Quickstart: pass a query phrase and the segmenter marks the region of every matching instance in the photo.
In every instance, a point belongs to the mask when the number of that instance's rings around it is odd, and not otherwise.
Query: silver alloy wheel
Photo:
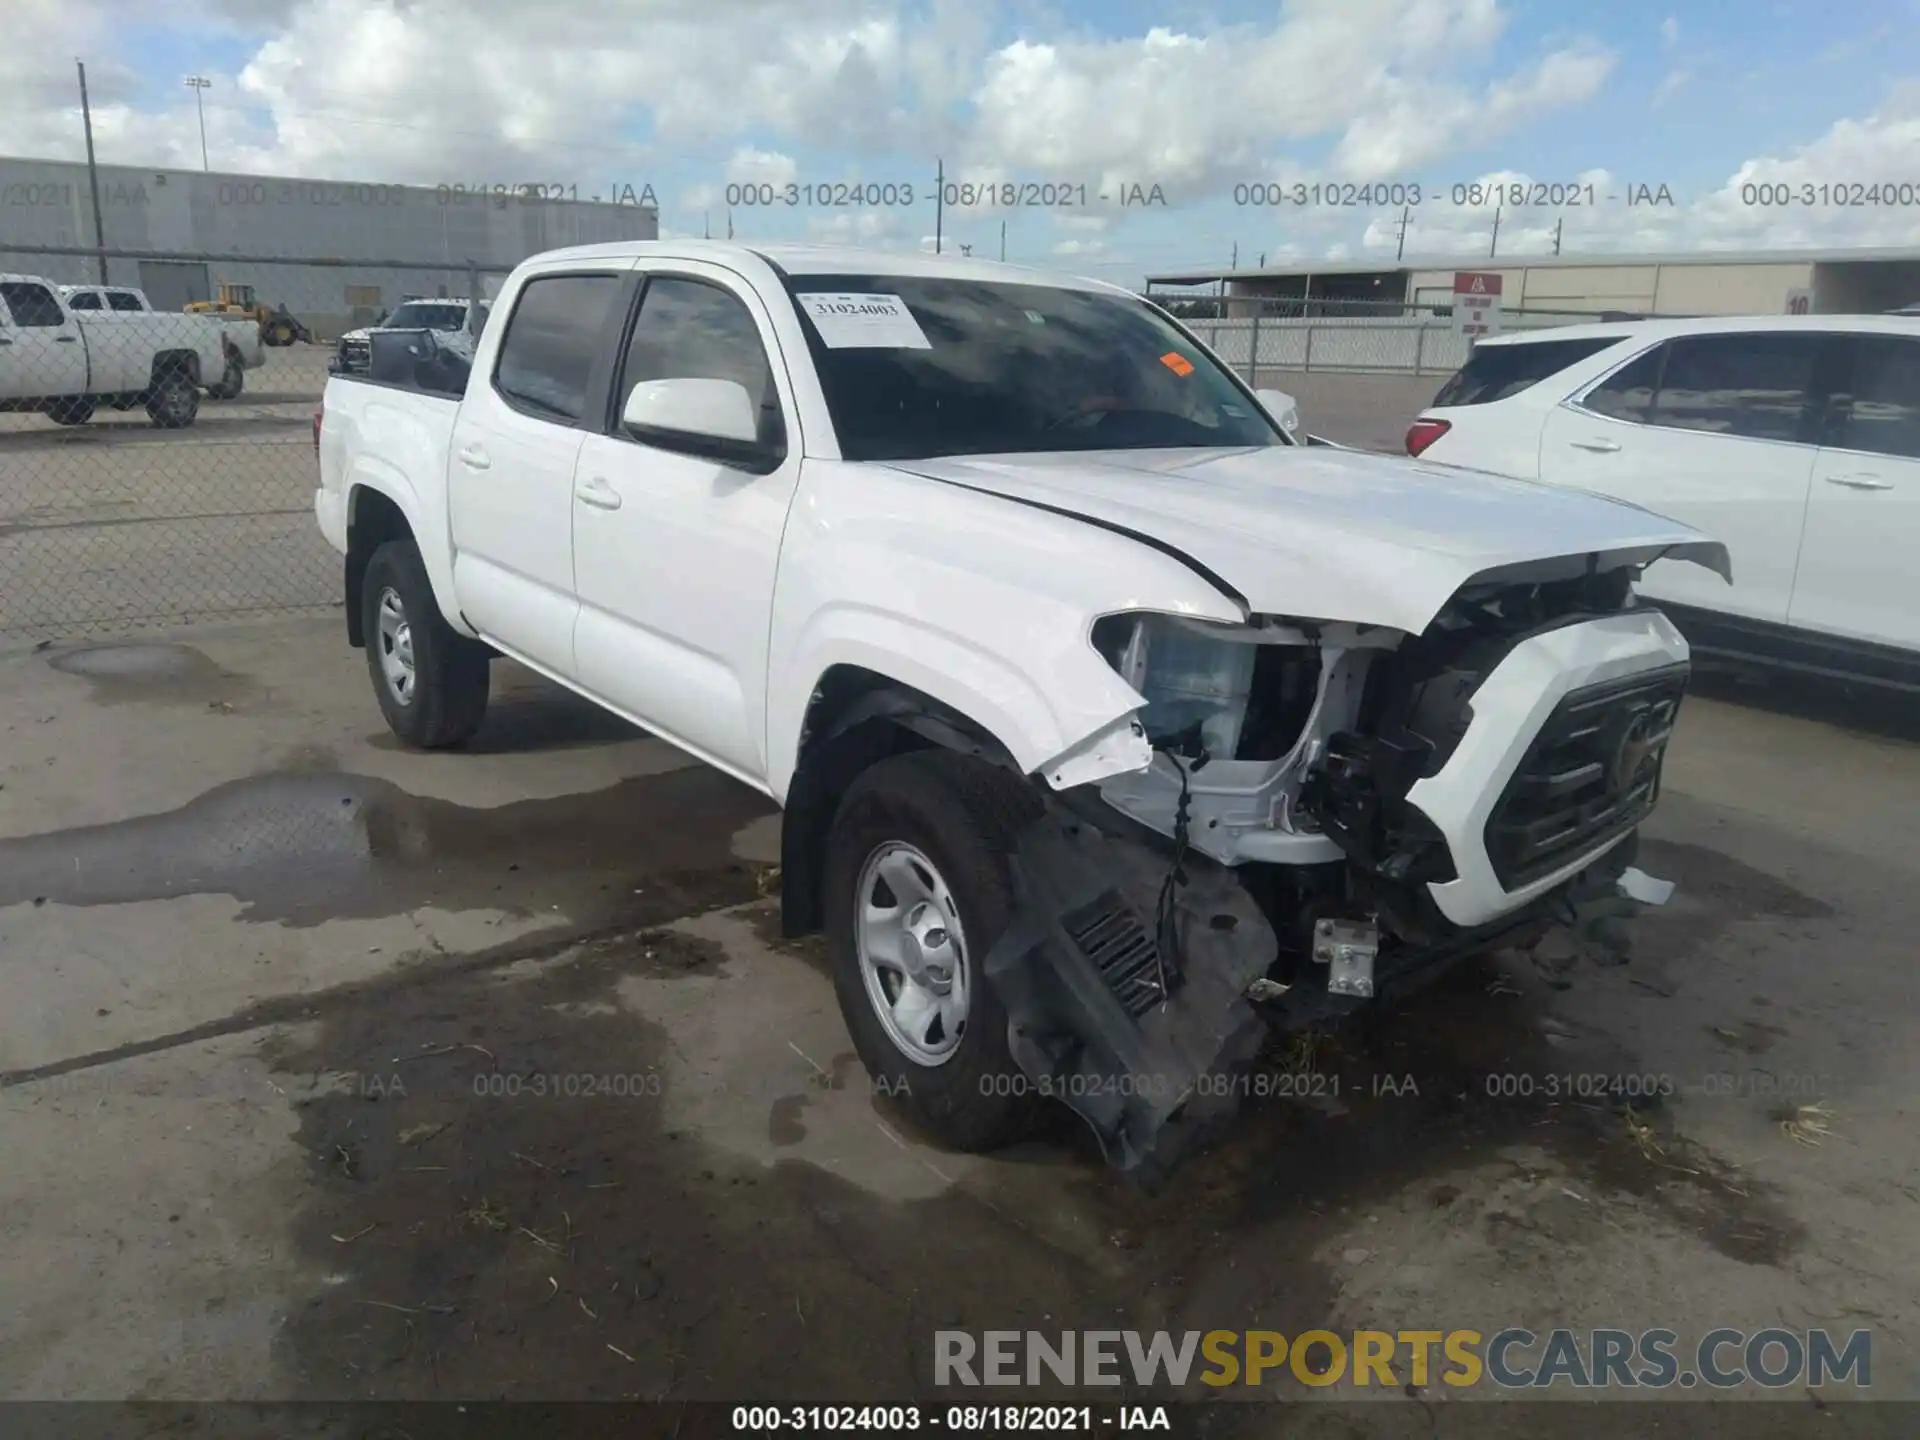
[[[887,1037],[904,1056],[924,1066],[937,1066],[952,1058],[965,1034],[971,989],[968,959],[956,904],[942,876],[922,852],[905,842],[887,842],[875,848],[861,868],[856,895],[855,944],[866,993]]]
[[[416,673],[410,624],[400,597],[395,589],[390,586],[382,590],[378,604],[378,644],[381,669],[391,694],[401,706],[410,704],[414,694]]]

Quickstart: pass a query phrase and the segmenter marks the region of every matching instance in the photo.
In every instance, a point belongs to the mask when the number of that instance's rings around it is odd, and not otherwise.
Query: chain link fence
[[[1464,364],[1473,342],[1457,331],[1450,307],[1394,301],[1198,296],[1158,292],[1149,297],[1185,323],[1225,361],[1247,374],[1262,370],[1443,377]],[[1545,328],[1613,319],[1650,317],[1526,308],[1503,311],[1499,322],[1503,331]]]
[[[493,293],[505,269],[374,258],[288,261],[251,256],[0,247],[0,643],[106,634],[241,615],[322,610],[340,602],[340,561],[316,529],[311,502],[317,474],[311,424],[342,336],[414,299],[456,302]],[[435,306],[433,323],[459,323],[461,305]],[[182,293],[211,297],[181,303]]]

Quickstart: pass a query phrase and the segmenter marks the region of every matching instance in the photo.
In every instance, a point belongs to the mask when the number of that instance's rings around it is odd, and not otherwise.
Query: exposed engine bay
[[[1460,591],[1422,634],[1265,616],[1235,627],[1161,614],[1109,615],[1095,626],[1093,644],[1146,703],[1134,716],[1154,751],[1150,767],[1054,793],[1013,857],[1020,916],[985,964],[1011,1019],[1015,1060],[1083,1116],[1122,1170],[1166,1165],[1209,1118],[1232,1108],[1233,1085],[1209,1081],[1251,1062],[1269,1027],[1310,1024],[1413,989],[1456,960],[1499,944],[1528,944],[1590,899],[1613,896],[1632,856],[1634,829],[1655,802],[1664,750],[1687,681],[1686,646],[1659,613],[1634,606],[1631,566],[1604,571],[1569,560],[1489,579]]]

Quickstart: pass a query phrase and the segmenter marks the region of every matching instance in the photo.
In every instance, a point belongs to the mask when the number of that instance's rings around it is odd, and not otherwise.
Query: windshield
[[[1288,441],[1233,379],[1151,305],[1131,297],[1047,286],[914,276],[808,275],[786,277],[810,345],[844,458],[851,460],[897,460],[1008,452],[1285,445]]]
[[[438,304],[404,303],[395,310],[385,323],[385,328],[406,329],[427,329],[439,331],[454,331],[464,329],[466,321],[466,310],[464,306]]]

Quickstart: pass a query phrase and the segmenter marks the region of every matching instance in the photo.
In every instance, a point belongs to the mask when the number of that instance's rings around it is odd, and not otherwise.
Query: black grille
[[[1489,818],[1484,839],[1495,873],[1508,890],[1528,884],[1634,828],[1653,807],[1658,795],[1663,759],[1688,678],[1688,666],[1680,664],[1585,688],[1565,697],[1545,722]]]
[[[365,371],[370,368],[371,350],[370,342],[364,339],[348,339],[341,342],[341,359],[344,367],[352,370]]]
[[[1100,971],[1108,986],[1130,1015],[1139,1018],[1161,1000],[1157,945],[1134,911],[1110,891],[1064,919],[1063,924],[1071,940]]]

